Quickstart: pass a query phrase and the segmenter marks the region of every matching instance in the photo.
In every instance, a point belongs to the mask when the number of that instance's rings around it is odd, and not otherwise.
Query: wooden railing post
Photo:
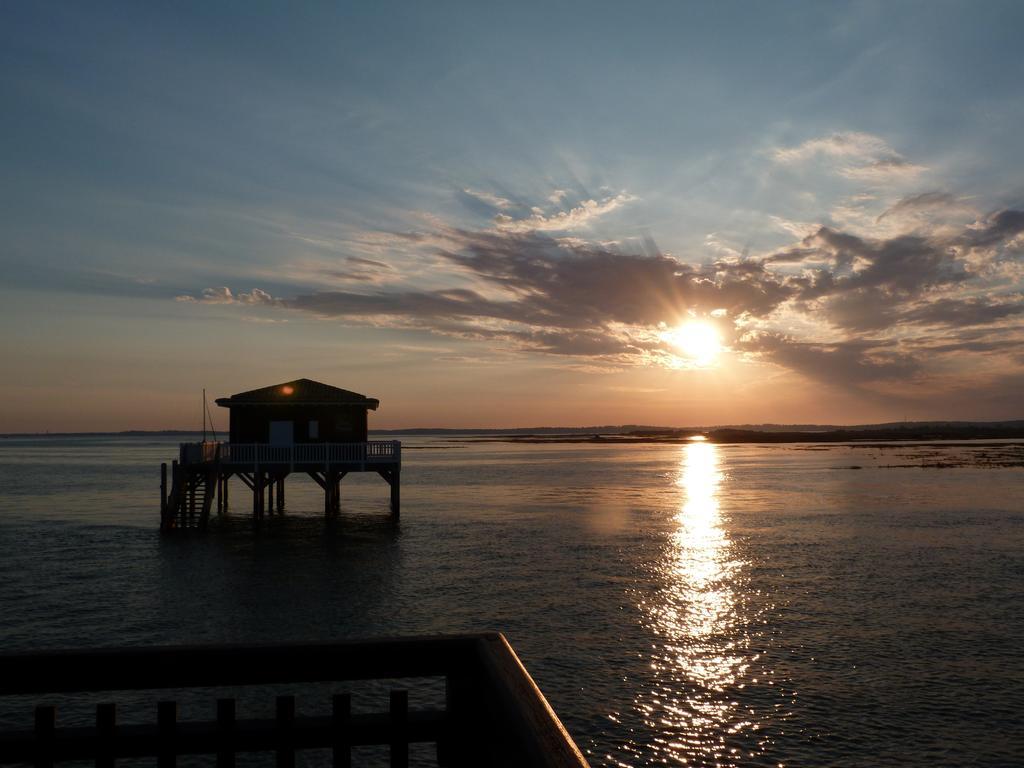
[[[278,696],[276,700],[276,723],[277,733],[276,764],[277,768],[294,768],[295,760],[294,726],[295,714],[295,701],[294,696]]]
[[[217,723],[218,735],[217,768],[234,768],[235,762],[234,738],[236,717],[235,698],[226,698],[217,700]]]
[[[53,745],[56,715],[56,709],[52,706],[36,706],[34,716],[35,757],[34,762],[35,768],[53,768]]]
[[[337,694],[332,697],[332,762],[333,768],[351,768],[351,740],[350,736],[351,714],[351,694]]]
[[[486,751],[486,746],[478,743],[486,738],[487,728],[482,716],[481,693],[472,675],[460,670],[451,670],[445,678],[445,726],[437,743],[437,764],[443,768],[474,765]]]
[[[390,743],[390,768],[408,768],[409,758],[408,719],[408,692],[404,690],[392,690],[390,694],[390,726],[391,730]]]
[[[173,701],[159,701],[158,706],[158,737],[159,741],[158,768],[175,768],[177,752],[176,746],[177,714],[177,703]]]
[[[97,705],[96,710],[97,748],[95,763],[96,768],[113,768],[115,761],[116,713],[116,703],[102,703]]]

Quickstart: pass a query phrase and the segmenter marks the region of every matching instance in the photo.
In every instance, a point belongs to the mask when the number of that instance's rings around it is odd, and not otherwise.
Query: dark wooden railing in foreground
[[[95,726],[60,727],[53,706],[36,706],[34,730],[0,732],[0,763],[26,763],[41,767],[68,760],[87,760],[108,768],[119,758],[156,757],[159,768],[173,768],[179,755],[216,755],[217,768],[230,768],[239,752],[273,752],[278,768],[294,768],[296,749],[331,749],[333,767],[351,765],[351,746],[388,744],[391,766],[407,766],[410,742],[436,742],[438,766],[481,766],[585,768],[588,764],[501,633],[374,641],[263,646],[222,646],[109,649],[0,654],[0,696],[234,687],[399,678],[445,678],[445,709],[438,711],[409,711],[406,690],[392,690],[388,713],[352,713],[349,693],[336,693],[320,716],[297,716],[295,696],[277,696],[274,719],[241,719],[234,698],[220,698],[210,706],[216,717],[207,721],[178,721],[177,702],[155,698],[155,723],[119,726],[109,695],[96,705]]]

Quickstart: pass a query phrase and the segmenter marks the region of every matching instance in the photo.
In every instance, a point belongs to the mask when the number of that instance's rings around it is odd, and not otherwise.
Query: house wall
[[[293,443],[321,443],[365,442],[367,438],[367,409],[359,406],[334,405],[328,406],[277,405],[267,405],[234,407],[230,409],[230,443],[269,443],[270,421],[293,421]],[[311,421],[317,422],[317,437],[310,437],[309,425]]]

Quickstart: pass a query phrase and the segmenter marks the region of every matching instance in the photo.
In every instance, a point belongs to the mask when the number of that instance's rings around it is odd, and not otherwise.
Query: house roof
[[[226,398],[217,398],[216,404],[223,407],[274,405],[347,405],[362,406],[376,411],[380,401],[360,394],[309,379],[303,378],[292,381],[239,393]]]

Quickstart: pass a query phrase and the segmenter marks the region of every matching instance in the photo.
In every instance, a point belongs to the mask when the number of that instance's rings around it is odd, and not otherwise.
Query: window
[[[308,437],[311,439],[318,439],[318,420],[310,420],[308,424]]]

